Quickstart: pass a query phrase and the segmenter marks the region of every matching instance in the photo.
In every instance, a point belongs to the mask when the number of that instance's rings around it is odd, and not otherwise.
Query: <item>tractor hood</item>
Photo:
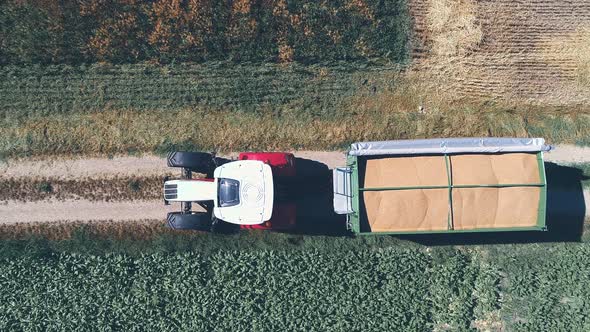
[[[189,202],[214,200],[216,195],[216,184],[212,181],[207,181],[195,179],[187,179],[183,180],[174,180],[166,181],[164,185],[164,196],[167,201],[178,202]]]
[[[215,183],[217,190],[217,194],[215,198],[214,216],[227,222],[242,225],[251,225],[260,224],[269,220],[272,214],[274,193],[272,173],[270,166],[260,161],[248,160],[227,163],[217,168],[214,173]]]

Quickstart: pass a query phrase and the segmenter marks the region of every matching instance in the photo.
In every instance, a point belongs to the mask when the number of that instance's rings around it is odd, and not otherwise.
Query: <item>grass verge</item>
[[[230,151],[251,150],[284,150],[299,149],[322,150],[342,149],[354,141],[402,139],[439,137],[544,137],[550,143],[588,144],[587,139],[590,135],[590,115],[553,112],[542,112],[516,111],[512,109],[484,109],[464,108],[441,111],[434,110],[425,114],[414,112],[400,112],[371,109],[342,109],[338,116],[318,117],[268,111],[255,114],[217,110],[189,109],[174,111],[155,110],[150,112],[130,111],[107,111],[88,114],[56,115],[49,117],[33,118],[0,127],[0,155],[7,157],[62,155],[110,155],[143,152],[154,152],[160,154],[177,149]]]
[[[429,83],[427,78],[400,71],[399,67],[373,63],[332,63],[321,65],[293,65],[211,63],[199,65],[121,65],[0,67],[0,157],[39,155],[106,155],[145,152],[165,152],[173,149],[232,150],[314,149],[319,150],[343,148],[353,141],[440,137],[491,136],[542,136],[552,143],[590,144],[590,109],[585,106],[555,107],[538,107],[525,104],[503,104],[490,100],[459,100]]]
[[[161,187],[165,176],[139,176],[124,176],[101,178],[84,178],[71,180],[58,178],[9,178],[0,180],[0,201],[13,200],[30,202],[51,199],[63,200],[72,199],[83,199],[93,201],[112,201],[161,199]]]

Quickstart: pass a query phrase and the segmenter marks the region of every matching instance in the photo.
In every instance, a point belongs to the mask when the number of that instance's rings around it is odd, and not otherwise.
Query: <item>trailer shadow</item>
[[[451,234],[436,234],[399,236],[399,238],[425,245],[496,244],[554,242],[580,242],[583,234],[586,209],[582,181],[590,178],[580,169],[573,167],[560,165],[550,162],[545,162],[545,167],[547,179],[547,209],[546,214],[548,230],[544,232],[536,231],[512,232],[471,233]]]

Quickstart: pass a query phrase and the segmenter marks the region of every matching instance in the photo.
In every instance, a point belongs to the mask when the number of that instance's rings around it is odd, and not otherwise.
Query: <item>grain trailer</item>
[[[352,144],[347,154],[347,166],[333,169],[334,195],[334,209],[336,213],[346,215],[347,228],[356,234],[403,234],[546,230],[545,216],[547,188],[543,158],[543,152],[550,149],[541,138],[451,138],[370,142],[361,142]]]

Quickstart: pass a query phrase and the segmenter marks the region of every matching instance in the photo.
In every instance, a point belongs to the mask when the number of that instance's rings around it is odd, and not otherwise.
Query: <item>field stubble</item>
[[[442,85],[447,91],[453,91],[455,99],[489,99],[538,105],[587,105],[590,100],[588,81],[589,52],[588,23],[590,19],[590,1],[529,0],[525,1],[423,0],[410,0],[409,6],[413,21],[413,49],[414,69],[432,78],[432,83]]]

